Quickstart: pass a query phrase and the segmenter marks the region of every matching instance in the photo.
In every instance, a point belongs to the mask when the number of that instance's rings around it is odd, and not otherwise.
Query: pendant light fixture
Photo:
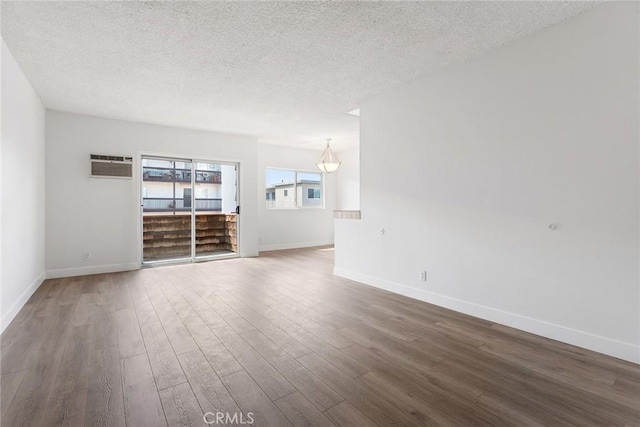
[[[327,139],[326,147],[317,163],[318,168],[325,173],[329,173],[333,172],[337,170],[341,164],[336,155],[330,148],[330,143],[331,139]]]

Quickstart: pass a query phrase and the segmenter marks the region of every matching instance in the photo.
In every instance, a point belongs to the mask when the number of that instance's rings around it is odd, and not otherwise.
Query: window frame
[[[264,190],[266,191],[267,187],[266,176],[268,170],[275,170],[287,172],[291,172],[294,174],[293,179],[293,187],[288,189],[293,191],[293,206],[289,207],[278,207],[276,206],[270,207],[265,204],[265,210],[287,210],[326,209],[325,197],[326,193],[325,188],[325,177],[323,173],[319,171],[304,170],[278,167],[271,167],[267,166],[264,170],[265,182]],[[298,206],[298,173],[307,174],[316,174],[320,176],[320,194],[321,203],[317,206]],[[277,197],[275,196],[276,192],[274,188],[274,198],[270,200],[275,203]],[[303,191],[300,196],[304,199]]]

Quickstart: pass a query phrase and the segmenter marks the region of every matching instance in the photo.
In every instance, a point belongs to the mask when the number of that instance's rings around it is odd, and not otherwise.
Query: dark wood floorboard
[[[343,400],[343,402],[326,411],[325,414],[336,426],[345,427],[355,426],[364,427],[374,427],[377,425],[347,402]]]
[[[204,413],[201,408],[189,384],[185,382],[179,385],[160,390],[160,396],[168,425],[173,426],[202,426]]]
[[[227,424],[241,425],[251,418],[257,426],[365,426],[490,425],[534,426],[553,425],[640,426],[640,366],[332,276],[333,248],[325,247],[262,253],[260,257],[144,269],[139,271],[46,280],[0,337],[1,361],[0,420],[1,426],[203,426],[203,414],[228,413]]]
[[[299,392],[295,392],[279,399],[275,402],[278,407],[285,415],[294,427],[319,426],[334,426],[334,424],[328,419],[310,402]]]

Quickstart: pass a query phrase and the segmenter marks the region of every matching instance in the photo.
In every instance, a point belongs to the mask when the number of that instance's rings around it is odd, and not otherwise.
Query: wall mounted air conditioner
[[[107,178],[120,178],[131,179],[133,176],[133,157],[101,155],[90,154],[90,177]]]

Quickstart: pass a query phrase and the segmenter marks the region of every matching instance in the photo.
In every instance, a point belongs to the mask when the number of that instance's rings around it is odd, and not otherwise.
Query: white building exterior
[[[290,208],[323,207],[322,190],[322,182],[318,181],[302,180],[298,180],[295,184],[292,182],[282,182],[266,188],[266,202],[268,208]]]

